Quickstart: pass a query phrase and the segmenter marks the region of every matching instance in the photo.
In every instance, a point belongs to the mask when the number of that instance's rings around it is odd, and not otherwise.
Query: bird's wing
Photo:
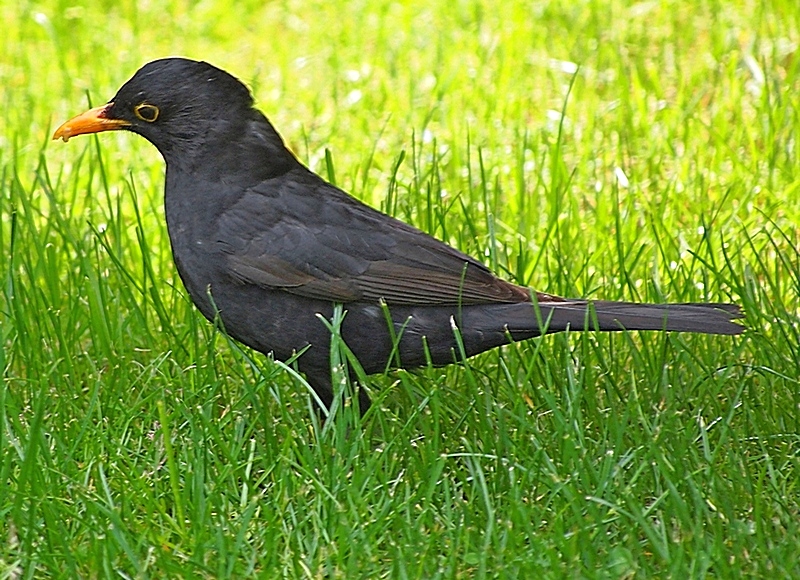
[[[498,279],[481,263],[420,231],[370,208],[305,170],[301,173],[292,172],[265,182],[246,193],[218,217],[217,240],[226,256],[226,269],[239,283],[254,284],[320,300],[343,302],[384,300],[388,305],[506,303],[530,300],[528,289]]]

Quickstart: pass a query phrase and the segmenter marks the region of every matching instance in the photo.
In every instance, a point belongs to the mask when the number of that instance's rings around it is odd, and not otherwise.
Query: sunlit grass
[[[0,4],[5,29],[0,50],[0,370],[0,576],[5,577],[466,577],[790,577],[799,575],[800,233],[800,14],[793,2],[690,3],[479,3],[289,3],[194,3]],[[48,141],[57,123],[109,98],[146,60],[173,54],[205,59],[241,77],[254,91],[258,103],[302,160],[360,198],[479,257],[504,277],[548,292],[605,299],[738,302],[746,309],[748,332],[739,338],[670,334],[562,335],[510,346],[457,366],[372,377],[368,386],[376,403],[363,421],[345,407],[328,427],[320,426],[301,376],[231,342],[203,319],[189,302],[173,267],[162,211],[163,162],[152,147],[129,133],[76,138],[65,145]]]

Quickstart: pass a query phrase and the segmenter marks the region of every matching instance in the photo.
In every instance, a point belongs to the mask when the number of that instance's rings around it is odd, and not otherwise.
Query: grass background
[[[350,2],[14,2],[1,0],[0,103],[0,578],[65,577],[147,577],[450,578],[477,577],[797,577],[800,573],[800,380],[800,201],[800,16],[794,0],[667,2]],[[558,335],[488,353],[462,366],[376,376],[368,383],[378,403],[363,424],[346,408],[332,429],[319,429],[302,379],[217,334],[188,303],[171,261],[162,208],[163,162],[152,146],[130,134],[110,134],[51,144],[56,124],[109,98],[146,60],[175,54],[208,60],[242,78],[300,159],[358,197],[483,259],[503,276],[546,292],[598,298],[656,301],[735,301],[746,308],[748,332],[739,338],[654,333]]]

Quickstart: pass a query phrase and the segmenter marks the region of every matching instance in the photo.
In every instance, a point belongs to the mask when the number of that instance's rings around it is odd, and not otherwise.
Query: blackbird
[[[121,87],[111,101],[66,121],[55,133],[53,139],[112,130],[127,130],[141,135],[159,150],[166,162],[165,213],[176,268],[194,304],[210,321],[219,316],[227,333],[244,344],[284,361],[303,350],[296,363],[326,407],[333,401],[330,361],[331,332],[320,318],[331,319],[336,303],[347,310],[341,328],[342,338],[369,375],[390,368],[451,364],[460,359],[456,327],[467,357],[509,343],[563,330],[660,330],[736,335],[745,329],[731,320],[743,317],[739,306],[721,303],[649,304],[571,299],[540,293],[499,279],[482,263],[413,227],[369,207],[310,171],[290,152],[269,120],[256,108],[248,88],[234,76],[207,63],[180,58],[165,58],[148,63]],[[370,404],[362,388],[358,397],[362,414]]]

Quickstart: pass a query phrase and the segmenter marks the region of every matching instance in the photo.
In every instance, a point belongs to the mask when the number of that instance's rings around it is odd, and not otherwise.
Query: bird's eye
[[[149,104],[144,103],[138,105],[134,108],[134,112],[137,118],[149,123],[156,121],[159,115],[159,110],[156,106]]]

